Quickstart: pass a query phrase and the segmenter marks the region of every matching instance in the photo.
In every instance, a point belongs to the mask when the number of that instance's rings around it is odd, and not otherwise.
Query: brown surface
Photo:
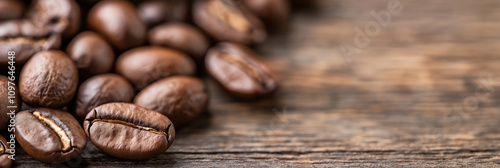
[[[213,98],[209,113],[189,126],[178,131],[174,145],[164,155],[144,162],[123,161],[108,157],[89,143],[84,153],[82,165],[92,167],[103,166],[116,167],[129,166],[133,167],[142,166],[210,167],[261,166],[281,167],[286,166],[481,166],[497,166],[500,162],[500,92],[500,56],[500,2],[492,0],[480,1],[426,0],[402,1],[404,9],[400,15],[393,15],[392,22],[375,37],[349,65],[336,47],[342,42],[353,44],[354,26],[363,26],[372,19],[369,11],[386,9],[387,0],[322,0],[317,11],[302,11],[294,14],[290,32],[272,36],[257,49],[280,75],[282,80],[281,90],[274,97],[252,102],[244,102],[228,99],[213,82],[209,82]],[[449,111],[455,103],[461,104],[469,97],[473,97],[477,88],[483,85],[478,79],[481,75],[492,75],[494,83],[484,83],[497,91],[479,102],[478,108],[467,112]],[[32,159],[23,152],[19,150],[16,158],[18,167],[37,167],[48,166]]]

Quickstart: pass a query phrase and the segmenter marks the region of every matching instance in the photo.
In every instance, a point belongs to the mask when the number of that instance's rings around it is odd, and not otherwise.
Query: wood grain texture
[[[262,45],[257,46],[257,50],[281,76],[281,88],[274,96],[255,101],[240,101],[231,99],[211,80],[207,78],[212,98],[209,112],[188,126],[178,130],[174,144],[165,154],[147,161],[135,162],[120,160],[105,155],[90,143],[79,161],[82,167],[308,167],[386,167],[390,166],[431,167],[458,166],[499,167],[500,160],[500,31],[500,1],[491,0],[479,1],[435,0],[400,0],[404,8],[400,14],[392,15],[391,23],[376,36],[371,38],[370,44],[353,57],[351,63],[347,63],[338,46],[344,42],[352,45],[356,34],[353,28],[357,26],[363,28],[366,23],[374,20],[369,12],[386,9],[388,0],[322,0],[316,9],[296,11],[288,31],[275,33]],[[37,162],[19,149],[15,167],[37,167],[56,166]],[[474,99],[476,89],[486,86],[496,91],[479,99]],[[464,101],[477,104],[477,108],[468,103],[463,110]],[[485,82],[484,77],[490,75],[493,81]],[[482,89],[480,93],[489,93]]]

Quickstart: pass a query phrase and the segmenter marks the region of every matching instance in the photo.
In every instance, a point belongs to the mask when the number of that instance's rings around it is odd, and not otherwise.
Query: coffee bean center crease
[[[70,139],[64,130],[55,123],[54,120],[47,118],[43,116],[38,112],[35,111],[33,114],[34,115],[45,125],[51,129],[58,137],[61,143],[63,152],[69,151],[71,148],[71,141]]]
[[[120,124],[132,127],[138,129],[148,131],[159,134],[162,134],[168,137],[168,133],[156,130],[156,129],[148,127],[140,126],[136,125],[132,123],[127,122],[119,120],[103,119],[95,119],[90,123],[92,124],[96,122],[104,122]],[[169,129],[165,130],[168,131],[168,130]]]

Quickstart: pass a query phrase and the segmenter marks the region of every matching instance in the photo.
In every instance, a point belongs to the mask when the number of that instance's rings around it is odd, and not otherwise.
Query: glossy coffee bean
[[[195,72],[195,64],[188,56],[176,50],[155,46],[147,46],[145,47],[141,47],[130,50],[124,53],[117,59],[116,68],[116,72],[128,79],[136,88],[141,89],[154,82],[163,78],[176,75],[193,75]]]
[[[251,12],[255,14],[264,21],[268,24],[278,24],[282,23],[287,20],[290,14],[290,4],[289,0],[245,0],[247,1],[243,1],[245,5]]]
[[[10,168],[12,164],[12,160],[9,158],[8,158],[11,153],[10,149],[11,149],[9,144],[8,144],[6,139],[1,135],[0,136],[0,167],[3,168]]]
[[[125,103],[108,103],[95,108],[88,114],[84,123],[84,129],[87,135],[93,143],[102,151],[112,156],[125,159],[134,160],[143,160],[158,156],[165,152],[171,145],[175,138],[175,129],[171,121],[165,116],[157,112],[133,104]]]
[[[88,17],[88,21],[89,27],[95,30],[105,37],[111,44],[119,50],[122,51],[138,46],[144,43],[146,36],[146,26],[142,23],[137,14],[135,8],[132,3],[125,1],[120,0],[118,1],[101,1],[96,4],[90,11]]]
[[[27,18],[34,23],[38,27],[45,27],[51,30],[52,33],[62,33],[62,36],[66,38],[73,36],[78,30],[80,26],[81,22],[80,18],[81,16],[80,9],[77,3],[73,0],[32,0],[31,4],[31,8],[27,14]]]
[[[195,0],[193,8],[193,19],[195,23],[205,31],[213,38],[219,41],[226,41],[243,43],[248,44],[259,43],[264,41],[267,35],[265,28],[261,21],[252,13],[245,8],[241,3],[241,1],[227,0]]]
[[[203,82],[196,78],[188,76],[175,76],[173,77],[165,78],[150,85],[143,90],[135,97],[134,102],[136,104],[161,113],[169,118],[177,126],[185,125],[203,113],[206,109],[209,97],[207,90]]]
[[[143,1],[138,4],[137,10],[139,18],[145,23],[149,26],[153,26],[164,22],[171,21],[187,21],[188,17],[189,5],[187,1],[183,0],[146,0],[148,1]]]
[[[18,142],[25,152],[34,158],[43,162],[54,163],[60,163],[68,161],[78,156],[85,148],[87,140],[84,132],[74,117],[68,112],[45,108],[38,108],[32,111],[25,111],[19,112],[16,116],[15,136]]]
[[[26,63],[21,72],[19,82],[19,89],[22,100],[31,106],[36,107],[43,106],[41,107],[60,108],[66,105],[73,97],[77,89],[78,77],[78,72],[76,67],[70,58],[63,52],[55,50],[41,51],[35,55]]]
[[[270,70],[266,64],[260,60],[258,55],[249,48],[243,45],[234,43],[220,43],[209,50],[206,59],[206,68],[209,74],[228,91],[235,96],[242,98],[252,98],[268,94],[276,89],[278,84],[276,76],[274,72]]]
[[[0,0],[0,21],[10,20],[14,19],[18,19],[22,17],[24,10],[24,6],[20,1],[16,0]]]
[[[94,75],[106,73],[111,71],[114,61],[114,53],[111,47],[101,36],[96,33],[90,31],[86,31],[77,35],[69,44],[66,51],[73,61],[79,70],[79,74],[80,78],[85,79]]]
[[[131,84],[127,80],[120,76],[115,74],[101,74],[88,79],[80,85],[76,99],[75,111],[75,115],[78,120],[81,124],[90,110],[98,106],[106,103],[115,102],[131,102],[134,95],[134,91]]]
[[[16,84],[8,79],[6,76],[0,75],[0,95],[2,95],[2,97],[0,97],[0,131],[5,130],[8,126],[10,122],[11,117],[15,117],[14,116],[13,114],[18,113],[21,108],[21,98],[20,100],[18,89]],[[9,106],[13,106],[13,108],[6,108]],[[12,99],[8,98],[12,96],[13,97]],[[15,113],[10,113],[13,112]]]
[[[37,52],[52,49],[58,48],[60,45],[61,39],[60,35],[56,34],[51,34],[50,30],[42,27],[39,27],[28,20],[14,20],[10,21],[0,22],[0,53],[7,53],[11,51],[15,51],[15,58],[16,66],[20,67],[30,58]],[[8,59],[5,55],[5,57],[0,57],[0,67],[6,67],[7,65]]]
[[[184,52],[191,56],[196,60],[202,60],[209,46],[209,41],[202,32],[196,28],[190,25],[183,23],[177,22],[179,23],[168,23],[160,25],[155,27],[150,31],[148,35],[150,44],[157,45],[174,48]]]

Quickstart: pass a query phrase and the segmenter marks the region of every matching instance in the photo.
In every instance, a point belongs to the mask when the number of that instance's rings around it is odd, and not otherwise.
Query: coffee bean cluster
[[[17,142],[32,157],[43,162],[54,163],[66,162],[78,156],[85,148],[88,140],[105,153],[118,158],[133,160],[142,160],[161,155],[171,146],[175,138],[175,129],[191,122],[206,110],[210,97],[206,85],[198,78],[206,73],[231,95],[240,99],[254,99],[271,94],[278,86],[277,76],[251,47],[263,42],[268,35],[268,31],[283,25],[287,22],[292,4],[303,5],[313,1],[291,0],[83,0],[0,0],[0,54],[4,55],[14,50],[17,72],[15,105],[24,110],[15,115],[15,134]],[[4,131],[9,123],[7,95],[9,78],[0,75],[0,110],[0,130]],[[4,154],[0,158],[0,167],[10,167],[10,160]],[[9,61],[6,56],[1,56],[0,63],[4,75]],[[4,138],[0,136],[0,155],[9,148]]]

